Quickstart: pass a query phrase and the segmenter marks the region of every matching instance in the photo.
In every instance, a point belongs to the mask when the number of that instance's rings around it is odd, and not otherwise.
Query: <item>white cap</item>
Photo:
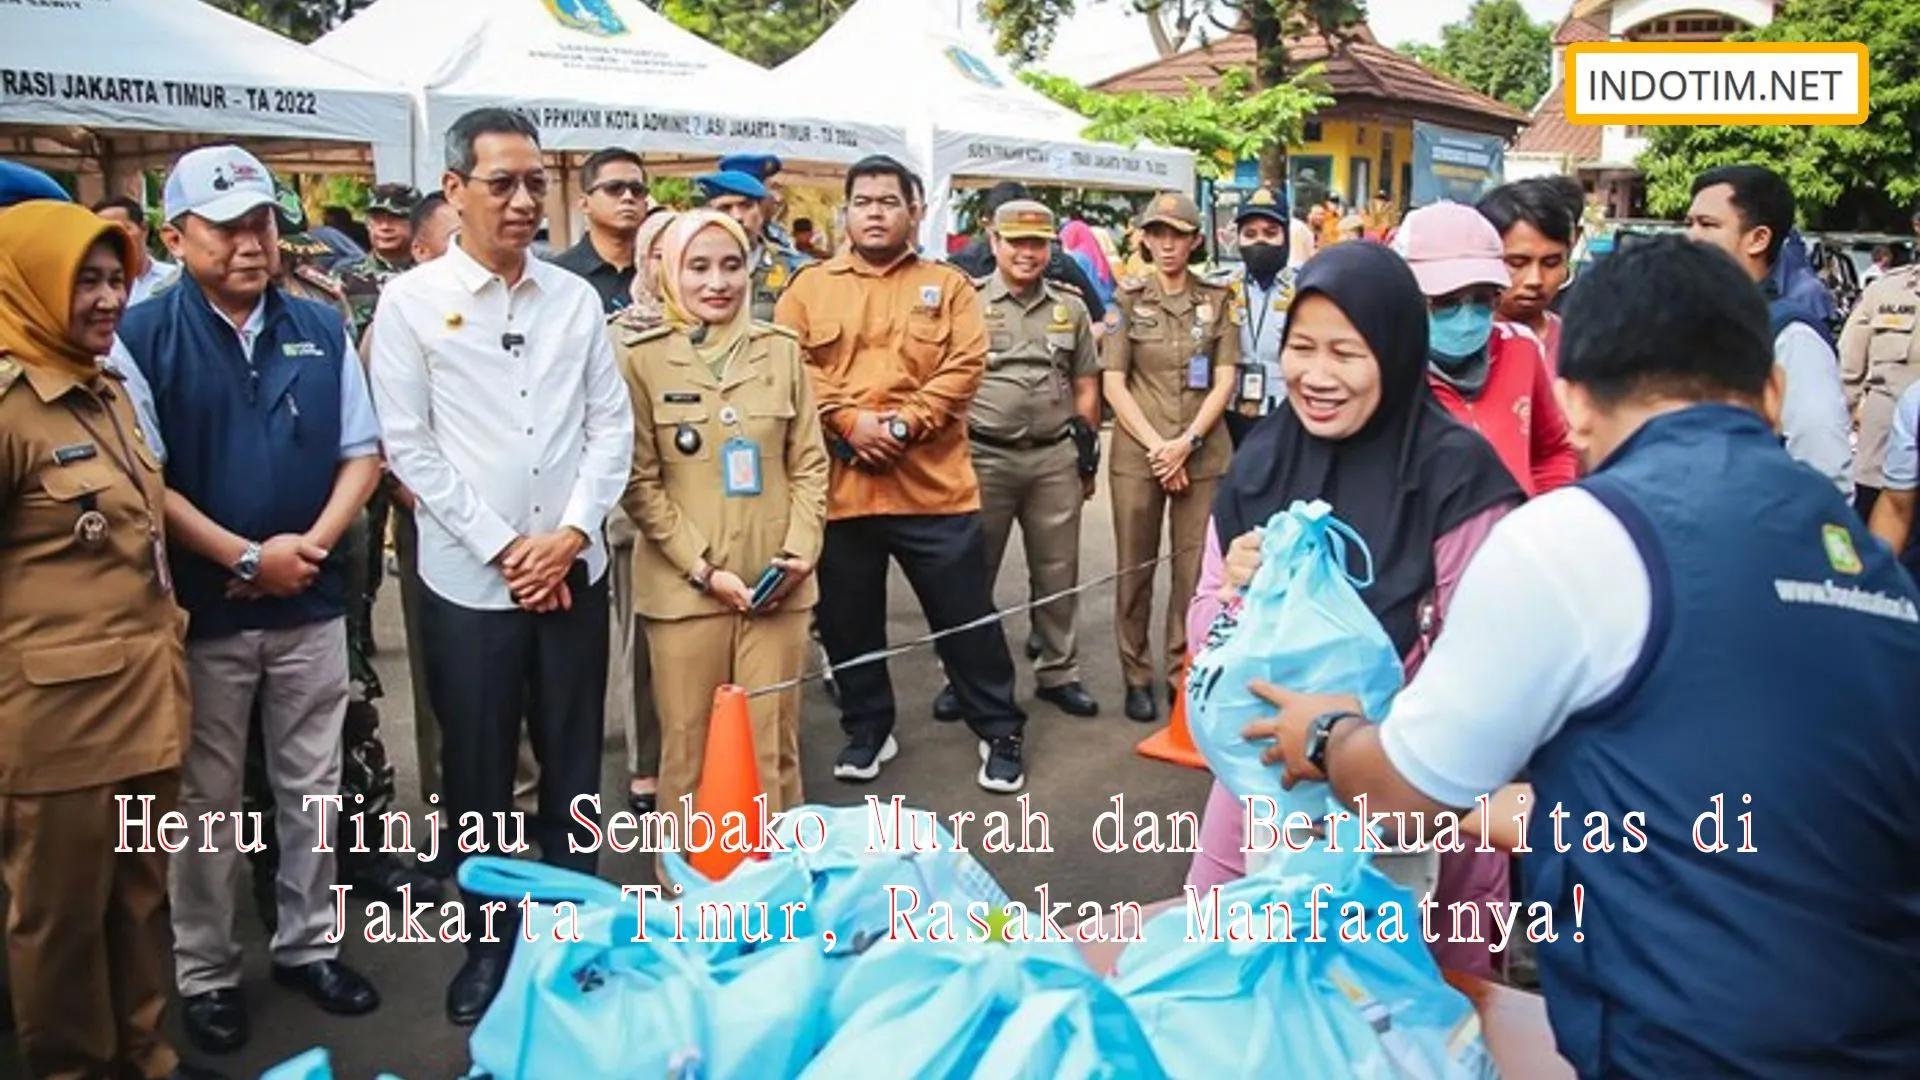
[[[237,146],[221,145],[196,149],[182,156],[175,164],[166,181],[163,197],[163,211],[167,222],[175,221],[184,214],[191,213],[216,224],[234,221],[260,206],[271,205],[277,200],[272,174],[256,157]]]

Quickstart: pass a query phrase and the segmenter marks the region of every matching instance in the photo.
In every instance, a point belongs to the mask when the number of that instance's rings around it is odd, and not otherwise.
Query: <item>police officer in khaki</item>
[[[1872,505],[1884,485],[1882,470],[1895,403],[1920,373],[1920,263],[1887,272],[1866,288],[1848,317],[1838,349],[1844,387],[1859,430],[1855,468],[1856,504],[1863,518],[1871,518]],[[1916,237],[1920,239],[1920,203],[1912,216]]]
[[[1190,197],[1172,191],[1155,196],[1138,221],[1149,268],[1145,274],[1121,279],[1115,297],[1120,326],[1103,340],[1103,391],[1116,419],[1109,466],[1118,566],[1128,568],[1159,557],[1163,522],[1171,526],[1171,590],[1166,614],[1165,644],[1171,694],[1186,655],[1185,613],[1198,582],[1209,516],[1218,479],[1226,472],[1232,450],[1221,420],[1235,391],[1235,370],[1240,360],[1240,337],[1228,288],[1195,277],[1188,266],[1202,239],[1199,209]],[[1115,624],[1126,691],[1125,714],[1143,723],[1155,719],[1153,659],[1149,641],[1155,568],[1122,575],[1117,584]]]
[[[1035,200],[1012,200],[996,208],[988,233],[997,270],[976,280],[990,341],[986,373],[967,413],[972,460],[980,484],[982,521],[990,575],[997,578],[1013,523],[1018,520],[1026,550],[1031,595],[1036,599],[1074,588],[1078,581],[1081,508],[1093,492],[1097,473],[1100,365],[1085,304],[1073,289],[1044,278],[1057,229],[1053,212]],[[1037,696],[1073,716],[1095,716],[1100,708],[1079,679],[1076,633],[1077,600],[1071,595],[1034,610]],[[962,712],[950,686],[936,699],[935,716],[958,720]]]
[[[38,1078],[211,1076],[181,1062],[161,1031],[169,981],[166,856],[157,849],[119,852],[121,811],[116,796],[153,800],[132,813],[153,823],[175,807],[191,708],[184,649],[185,617],[174,600],[164,545],[164,482],[158,457],[142,438],[126,385],[98,362],[112,348],[133,260],[126,235],[81,206],[37,200],[0,211],[0,870],[9,893],[6,944],[20,1059],[26,1075]]]
[[[823,544],[828,468],[821,426],[798,342],[790,332],[751,319],[747,236],[730,217],[702,209],[682,215],[663,235],[659,284],[665,303],[665,325],[639,330],[614,324],[616,347],[636,413],[633,471],[622,503],[640,533],[633,555],[634,608],[643,620],[654,672],[653,691],[661,732],[659,811],[678,813],[700,778],[714,689],[729,683],[753,689],[797,678],[804,668],[810,614],[819,593],[812,576]],[[758,769],[771,811],[789,808],[802,801],[799,750],[800,695],[797,688],[753,698],[749,705]]]

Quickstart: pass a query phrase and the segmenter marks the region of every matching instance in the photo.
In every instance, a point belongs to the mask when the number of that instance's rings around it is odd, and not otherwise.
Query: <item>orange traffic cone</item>
[[[758,773],[746,692],[736,685],[723,685],[716,690],[706,743],[701,776],[693,801],[695,814],[706,814],[714,830],[712,844],[687,853],[690,865],[708,880],[721,880],[748,858],[767,858],[756,846],[761,833],[760,805],[754,800],[765,793]],[[744,821],[751,833],[753,850],[736,850],[720,843],[736,821]]]
[[[1171,723],[1137,744],[1136,751],[1143,756],[1193,768],[1205,769],[1208,765],[1193,741],[1188,725],[1185,687],[1189,661],[1184,657],[1180,667],[1170,680],[1175,688]]]

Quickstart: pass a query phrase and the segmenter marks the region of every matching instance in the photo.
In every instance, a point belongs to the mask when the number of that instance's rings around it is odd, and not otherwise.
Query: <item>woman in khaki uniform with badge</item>
[[[20,1055],[27,1076],[58,1077],[208,1075],[181,1063],[161,1032],[170,974],[166,921],[166,856],[155,848],[120,852],[121,795],[131,798],[127,817],[153,824],[174,806],[190,716],[183,615],[175,604],[165,556],[163,479],[157,457],[142,439],[127,389],[98,362],[113,344],[133,260],[124,233],[80,206],[42,201],[0,210],[0,870],[9,892],[6,942]],[[136,848],[154,837],[135,826],[125,835]]]
[[[1229,439],[1219,425],[1234,391],[1241,344],[1227,286],[1199,281],[1187,266],[1200,240],[1200,211],[1189,196],[1170,192],[1155,196],[1140,220],[1142,244],[1153,266],[1147,274],[1122,278],[1114,297],[1121,325],[1103,341],[1103,391],[1117,421],[1109,465],[1118,566],[1126,569],[1159,557],[1163,521],[1171,520],[1173,558],[1165,640],[1170,692],[1186,653],[1185,611],[1197,585],[1214,491],[1230,460]],[[1154,666],[1149,639],[1154,571],[1125,574],[1117,583],[1115,624],[1126,691],[1125,714],[1137,722],[1155,719]]]
[[[730,217],[707,210],[684,214],[664,234],[659,279],[666,322],[649,330],[616,329],[616,347],[635,407],[634,469],[622,504],[638,528],[633,577],[635,610],[645,622],[661,734],[658,809],[676,814],[699,781],[714,689],[729,683],[752,689],[797,678],[804,668],[810,611],[818,595],[812,573],[823,543],[828,467],[822,432],[798,342],[788,331],[751,318],[747,236]],[[799,754],[800,691],[796,688],[751,699],[750,712],[758,769],[771,811],[788,808],[802,801]]]

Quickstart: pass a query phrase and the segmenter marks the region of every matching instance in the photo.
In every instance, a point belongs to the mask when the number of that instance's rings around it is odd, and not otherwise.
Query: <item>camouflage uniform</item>
[[[814,260],[789,246],[777,243],[770,234],[756,250],[751,277],[753,318],[766,322],[773,322],[775,308],[781,295],[796,273]]]

